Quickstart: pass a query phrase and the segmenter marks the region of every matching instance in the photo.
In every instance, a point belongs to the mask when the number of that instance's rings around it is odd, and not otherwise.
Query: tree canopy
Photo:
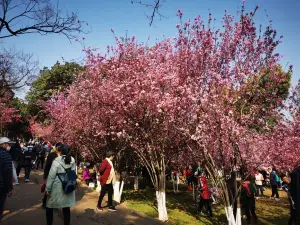
[[[32,84],[30,89],[25,98],[28,104],[28,113],[32,116],[37,116],[37,119],[42,120],[45,115],[41,111],[44,107],[40,104],[50,99],[53,94],[60,91],[64,91],[70,86],[77,75],[82,72],[84,68],[78,64],[74,62],[66,62],[65,64],[61,64],[58,62],[50,69],[46,67],[40,71],[40,75],[37,78]]]

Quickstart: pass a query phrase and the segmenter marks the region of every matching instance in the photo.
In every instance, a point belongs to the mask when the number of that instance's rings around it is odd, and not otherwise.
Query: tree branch
[[[153,4],[148,4],[144,3],[141,1],[131,1],[132,4],[137,3],[135,4],[139,4],[147,8],[150,8],[152,12],[151,13],[150,15],[146,15],[146,17],[150,20],[149,25],[149,26],[153,26],[152,25],[157,14],[161,20],[163,17],[166,18],[166,17],[161,14],[159,11],[159,10],[162,6],[162,2],[165,2],[165,0],[154,0]]]
[[[59,1],[56,6],[52,6],[51,0],[23,0],[22,3],[16,4],[10,7],[9,6],[12,2],[18,0],[13,0],[9,1],[5,0],[2,0],[2,4],[0,7],[2,7],[3,15],[0,19],[0,39],[9,38],[7,37],[22,35],[20,34],[37,33],[43,35],[51,33],[61,34],[65,35],[69,40],[75,37],[74,33],[85,33],[82,28],[85,23],[82,21],[78,20],[77,14],[73,13],[70,15],[66,12],[59,9]],[[20,13],[16,15],[9,15],[9,11],[12,14],[16,12],[16,11],[20,11]],[[11,12],[10,9],[15,9]],[[16,22],[14,22],[18,19],[21,19]],[[20,24],[18,23],[23,22]]]

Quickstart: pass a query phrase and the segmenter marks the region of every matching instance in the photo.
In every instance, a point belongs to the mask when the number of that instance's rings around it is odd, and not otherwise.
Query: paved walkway
[[[77,205],[71,209],[72,220],[70,224],[75,225],[149,225],[159,225],[163,224],[158,221],[140,214],[128,209],[123,205],[117,206],[118,212],[107,212],[109,211],[100,212],[96,211],[95,208],[98,197],[98,193],[88,188],[83,187],[79,187],[76,193],[76,197]],[[21,185],[15,186],[12,197],[7,199],[2,225],[46,225],[45,212],[41,207],[41,200],[43,195],[40,191],[40,187],[42,183],[42,172],[33,172],[31,178],[31,182],[25,184],[22,178],[20,180]],[[59,225],[63,224],[61,211],[56,211],[53,225]]]

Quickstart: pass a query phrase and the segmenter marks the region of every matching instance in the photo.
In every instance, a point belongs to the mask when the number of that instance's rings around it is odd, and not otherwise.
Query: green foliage
[[[40,111],[44,108],[41,106],[41,102],[49,100],[53,93],[59,91],[63,91],[69,87],[77,75],[85,69],[76,63],[73,62],[69,63],[61,64],[58,62],[50,69],[46,67],[40,71],[39,77],[33,82],[29,92],[28,92],[26,96],[26,100],[28,103],[27,109],[28,113],[32,116],[36,116],[38,121],[44,121],[47,115]]]
[[[276,124],[277,118],[274,117],[271,112],[276,109],[282,106],[283,101],[286,100],[289,94],[289,89],[291,85],[291,78],[292,74],[289,70],[288,72],[283,71],[282,67],[279,65],[276,67],[271,69],[266,69],[257,74],[255,78],[247,81],[240,89],[237,93],[238,100],[235,102],[236,108],[236,115],[238,119],[243,115],[247,115],[254,112],[259,121],[257,121],[253,124],[248,124],[249,127],[256,130],[261,131],[261,126],[264,126],[265,123],[272,127]]]
[[[186,190],[186,185],[180,185],[178,189],[181,189],[180,193],[176,195],[169,189],[166,196],[169,220],[165,225],[210,225],[208,224],[220,225],[227,224],[224,208],[221,204],[212,205],[213,213],[214,217],[210,218],[206,216],[197,216],[197,206],[193,200],[192,193],[182,190]],[[260,198],[256,203],[256,212],[259,220],[258,224],[267,225],[278,225],[285,224],[289,217],[289,204],[286,193],[283,191],[279,191],[281,201],[275,204],[274,201],[268,198]],[[157,218],[158,214],[155,202],[154,194],[152,189],[147,189],[143,190],[139,190],[138,192],[130,190],[125,190],[122,196],[123,199],[126,203],[127,208],[135,210],[150,217]],[[265,192],[268,197],[271,193],[269,188]],[[246,224],[246,219],[244,216],[242,224]],[[169,188],[171,188],[171,183],[169,183]]]

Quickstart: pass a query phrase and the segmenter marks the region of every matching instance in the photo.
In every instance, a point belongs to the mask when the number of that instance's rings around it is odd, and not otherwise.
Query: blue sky
[[[176,30],[175,25],[179,22],[176,15],[178,7],[184,12],[184,20],[191,19],[199,15],[203,18],[207,18],[209,10],[213,13],[213,17],[217,19],[216,26],[217,28],[226,8],[231,14],[235,14],[237,10],[242,4],[242,0],[166,0],[161,9],[161,13],[168,18],[156,19],[153,26],[149,28],[149,21],[144,15],[151,12],[146,8],[137,4],[131,4],[131,0],[60,0],[61,7],[71,12],[77,12],[81,20],[88,21],[90,33],[86,35],[85,45],[102,49],[104,51],[107,45],[114,44],[114,39],[110,29],[113,28],[117,36],[124,36],[127,30],[129,36],[135,35],[138,41],[146,41],[149,35],[152,41],[168,36],[172,37],[176,35]],[[282,45],[277,49],[283,55],[282,64],[284,66],[289,63],[294,65],[294,72],[292,80],[294,85],[300,77],[300,46],[299,42],[300,28],[299,22],[300,16],[300,0],[248,0],[246,3],[246,9],[253,9],[257,4],[260,8],[256,18],[257,24],[267,24],[270,19],[272,19],[274,28],[284,37]],[[23,50],[28,53],[33,53],[40,63],[40,68],[46,66],[50,67],[57,61],[78,59],[83,57],[82,47],[78,42],[70,43],[64,36],[52,35],[44,36],[30,34],[6,39],[3,43],[5,47]],[[152,0],[145,0],[144,3],[151,3]]]

